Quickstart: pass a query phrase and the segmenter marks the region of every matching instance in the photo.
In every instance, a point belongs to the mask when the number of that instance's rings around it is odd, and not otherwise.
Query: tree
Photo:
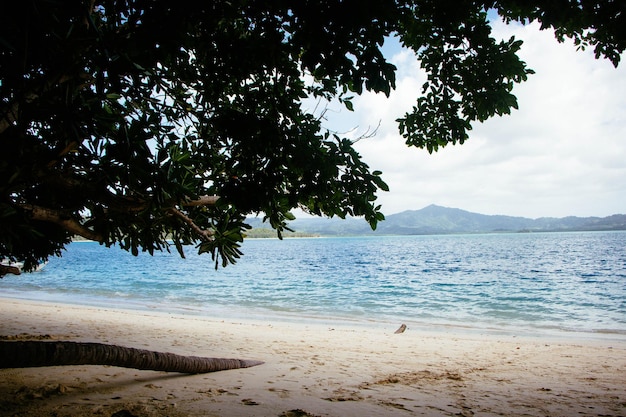
[[[0,369],[70,365],[109,365],[136,369],[188,373],[205,373],[233,369],[245,368],[259,365],[263,363],[259,361],[219,358],[209,358],[179,355],[96,343],[23,341],[0,341]]]
[[[497,41],[491,36],[488,15],[495,12],[508,22],[540,21],[543,28],[554,28],[557,39],[572,38],[580,48],[594,47],[596,57],[606,57],[617,65],[626,46],[626,5],[618,1],[530,0],[519,1],[345,0],[172,2],[139,0],[30,0],[12,3],[0,16],[0,258],[24,261],[27,269],[60,252],[77,235],[134,252],[170,249],[170,240],[183,257],[183,246],[196,243],[200,253],[210,253],[217,264],[227,265],[241,256],[239,245],[246,233],[245,216],[260,212],[280,237],[297,206],[317,216],[363,216],[373,229],[384,217],[375,200],[377,191],[387,189],[379,171],[371,171],[347,139],[325,130],[319,117],[301,105],[303,99],[337,100],[352,110],[351,98],[365,90],[388,94],[395,87],[394,68],[380,50],[386,36],[398,36],[405,46],[414,50],[428,76],[413,111],[397,121],[407,144],[432,151],[467,140],[473,122],[508,113],[518,105],[511,89],[533,72],[516,55],[522,42],[515,39]]]
[[[247,229],[246,216],[259,212],[280,237],[296,207],[321,216],[362,216],[373,228],[384,218],[375,193],[387,189],[379,171],[372,171],[352,146],[353,142],[324,128],[320,116],[302,106],[303,99],[337,100],[353,111],[352,97],[366,90],[388,95],[395,86],[395,68],[380,51],[386,37],[395,36],[414,51],[428,77],[412,111],[397,121],[407,144],[431,151],[467,140],[473,123],[508,113],[518,105],[511,89],[533,72],[516,55],[522,42],[513,38],[499,42],[491,36],[489,14],[496,14],[508,22],[541,22],[542,28],[553,28],[558,41],[571,37],[579,48],[594,48],[596,57],[606,57],[616,66],[626,46],[626,3],[607,0],[507,0],[482,2],[466,0],[298,0],[183,2],[144,0],[25,0],[4,5],[0,24],[0,260],[23,261],[27,270],[61,251],[76,235],[133,252],[168,250],[172,244],[183,257],[185,245],[196,244],[200,253],[210,253],[216,265],[236,262]],[[134,353],[131,366],[141,367],[141,354]],[[17,269],[0,265],[0,277]],[[12,358],[18,344],[7,344]],[[52,344],[27,349],[52,349]]]

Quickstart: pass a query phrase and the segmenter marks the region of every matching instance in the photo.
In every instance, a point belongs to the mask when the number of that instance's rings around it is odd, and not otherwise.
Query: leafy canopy
[[[488,12],[499,14],[506,22],[541,22],[542,28],[553,28],[559,41],[569,36],[580,48],[594,48],[597,57],[607,57],[616,66],[626,46],[625,2],[605,0],[511,0],[478,2],[467,0],[298,0],[181,2],[146,0],[22,0],[4,8],[0,24],[0,258],[26,260],[27,267],[56,254],[77,235],[134,252],[168,249],[172,243],[184,257],[182,247],[193,243],[225,266],[240,257],[239,245],[246,233],[245,216],[260,212],[279,235],[286,229],[294,208],[325,216],[363,216],[373,229],[384,217],[375,201],[378,190],[388,190],[379,171],[370,170],[348,140],[324,129],[318,116],[302,107],[303,99],[338,100],[352,111],[350,98],[367,90],[388,95],[395,86],[395,67],[381,54],[384,38],[397,35],[405,47],[411,48],[429,76],[421,91],[415,91],[416,106],[397,122],[407,144],[432,151],[467,140],[472,123],[508,113],[518,105],[511,89],[533,72],[516,56],[522,42],[513,38],[502,41],[492,38]]]

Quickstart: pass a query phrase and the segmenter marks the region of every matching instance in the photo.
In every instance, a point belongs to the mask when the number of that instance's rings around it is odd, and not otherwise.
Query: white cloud
[[[379,196],[385,213],[390,214],[410,209],[418,209],[432,203],[488,214],[504,214],[530,217],[551,216],[602,216],[626,212],[626,91],[626,62],[616,70],[608,60],[594,58],[592,51],[576,51],[572,44],[558,44],[551,32],[539,30],[536,24],[525,27],[496,24],[494,31],[499,37],[508,39],[512,35],[525,41],[520,55],[536,73],[514,90],[521,108],[510,115],[475,125],[468,142],[463,145],[449,146],[431,155],[424,150],[407,148],[397,129],[396,119],[412,108],[425,79],[415,59],[406,50],[394,55],[393,61],[399,69],[397,87],[389,99],[381,95],[367,94],[355,100],[355,115],[343,110],[329,118],[328,125],[359,126],[353,134],[358,135],[381,122],[377,136],[357,142],[357,147],[372,169],[380,169],[392,190]]]

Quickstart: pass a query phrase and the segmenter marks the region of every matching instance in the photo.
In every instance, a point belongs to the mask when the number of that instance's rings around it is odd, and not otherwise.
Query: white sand
[[[74,366],[0,370],[0,416],[82,415],[109,416],[126,409],[126,416],[359,416],[461,415],[466,416],[626,416],[626,338],[615,335],[612,339],[576,338],[517,337],[513,335],[484,335],[447,329],[435,332],[409,328],[403,334],[393,334],[397,327],[367,326],[346,323],[334,325],[293,323],[276,321],[224,321],[208,318],[35,302],[0,298],[0,336],[23,339],[46,335],[45,339],[99,342],[189,355],[264,360],[265,364],[257,367],[199,375],[185,375],[99,366]]]

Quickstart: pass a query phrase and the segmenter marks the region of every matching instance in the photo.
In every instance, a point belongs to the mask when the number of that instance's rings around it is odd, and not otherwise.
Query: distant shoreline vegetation
[[[289,223],[289,227],[300,232],[328,237],[335,236],[344,236],[377,235],[381,236],[400,235],[428,235],[502,233],[561,232],[600,231],[613,231],[626,230],[626,214],[617,214],[605,217],[581,217],[571,216],[560,218],[554,218],[544,217],[535,219],[502,215],[485,215],[454,208],[449,208],[435,205],[431,205],[419,210],[409,210],[387,216],[384,221],[379,222],[377,229],[373,231],[363,219],[353,218],[340,219],[336,218],[309,218],[297,219]],[[250,225],[254,228],[263,227],[261,219],[248,219]]]

